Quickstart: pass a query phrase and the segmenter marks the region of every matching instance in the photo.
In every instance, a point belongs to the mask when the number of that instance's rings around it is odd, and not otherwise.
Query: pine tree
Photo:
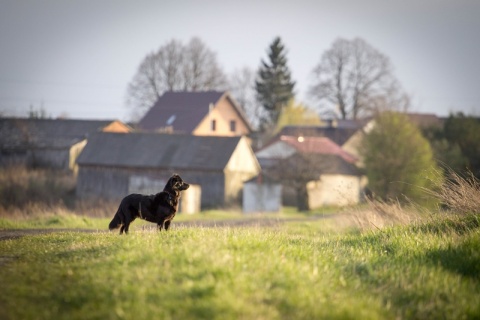
[[[260,69],[258,71],[258,78],[255,85],[258,101],[266,111],[266,115],[261,121],[263,126],[271,126],[276,124],[280,113],[282,109],[294,95],[293,91],[295,84],[291,79],[291,74],[287,65],[287,60],[284,46],[281,42],[281,38],[277,37],[270,46],[268,54],[269,61],[265,62],[262,58]]]

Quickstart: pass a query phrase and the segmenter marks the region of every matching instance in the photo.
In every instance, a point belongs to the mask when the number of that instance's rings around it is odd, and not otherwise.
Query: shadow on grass
[[[439,265],[448,271],[457,273],[463,276],[471,278],[476,280],[480,280],[480,242],[476,241],[471,237],[457,245],[443,249],[431,251],[426,254],[427,258],[436,265]]]

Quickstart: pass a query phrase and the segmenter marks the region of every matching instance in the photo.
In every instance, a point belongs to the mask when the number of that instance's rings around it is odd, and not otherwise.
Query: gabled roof
[[[19,118],[0,118],[0,148],[4,149],[27,148],[62,148],[69,147],[78,142],[84,139],[91,133],[100,131],[115,120],[88,120],[66,119],[41,119]]]
[[[210,105],[214,105],[226,94],[235,109],[246,124],[248,128],[250,126],[242,112],[233,100],[229,97],[227,92],[211,91],[196,92],[180,91],[176,92],[168,91],[158,98],[156,102],[139,122],[138,125],[140,129],[148,131],[155,131],[159,129],[171,126],[175,132],[182,133],[191,133],[208,114],[210,110]]]
[[[225,168],[233,153],[242,137],[223,137],[149,133],[98,133],[89,137],[87,144],[77,160],[77,164],[81,165],[146,168],[185,169],[220,170]]]
[[[299,153],[312,154],[336,155],[350,163],[354,163],[358,160],[354,156],[344,150],[330,139],[325,137],[313,137],[303,136],[299,137],[291,136],[280,136],[277,140],[272,142],[268,145],[256,152],[258,158],[275,158],[279,156],[288,156],[295,152]],[[290,150],[283,150],[279,144],[284,144],[290,147]],[[268,151],[270,148],[271,152]]]

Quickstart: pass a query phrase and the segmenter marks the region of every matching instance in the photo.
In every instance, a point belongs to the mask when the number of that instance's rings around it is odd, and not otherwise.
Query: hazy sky
[[[308,102],[306,91],[312,82],[311,71],[336,38],[341,37],[349,39],[360,37],[389,58],[404,89],[413,96],[416,112],[434,112],[440,115],[459,110],[480,116],[480,0],[391,0],[274,1],[244,0],[197,1],[177,0],[172,1],[32,0],[0,0],[0,114],[25,116],[32,105],[36,110],[43,106],[49,116],[67,115],[71,118],[87,118],[128,120],[129,111],[125,106],[126,88],[144,57],[173,38],[185,43],[195,36],[200,37],[211,50],[216,52],[218,61],[227,74],[246,66],[256,71],[274,37],[280,36],[288,51],[288,63],[295,81],[298,100]]]

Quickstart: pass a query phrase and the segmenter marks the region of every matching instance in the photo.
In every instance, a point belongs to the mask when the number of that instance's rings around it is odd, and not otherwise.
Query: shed
[[[244,213],[253,213],[276,212],[280,212],[282,205],[282,185],[279,183],[260,173],[259,175],[245,182],[243,192],[243,203],[242,207]]]

